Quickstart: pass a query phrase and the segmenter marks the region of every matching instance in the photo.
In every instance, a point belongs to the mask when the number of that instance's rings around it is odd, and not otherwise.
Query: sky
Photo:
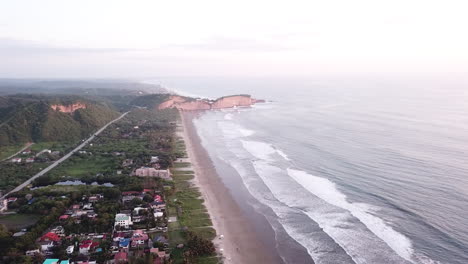
[[[468,73],[468,1],[442,0],[352,0],[265,1],[261,0],[212,1],[104,0],[95,1],[31,0],[0,0],[0,77],[19,78],[121,78],[145,78],[159,76],[269,76],[305,76],[319,74],[388,73]]]

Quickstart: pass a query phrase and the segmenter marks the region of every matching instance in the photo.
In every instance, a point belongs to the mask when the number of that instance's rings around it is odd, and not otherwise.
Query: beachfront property
[[[156,177],[168,180],[171,180],[171,174],[169,170],[169,169],[164,170],[160,170],[150,167],[142,167],[135,170],[134,175],[140,177]]]

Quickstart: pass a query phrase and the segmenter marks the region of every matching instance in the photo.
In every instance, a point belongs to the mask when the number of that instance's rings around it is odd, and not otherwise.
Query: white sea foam
[[[346,197],[344,194],[337,190],[335,184],[327,179],[315,176],[299,170],[287,169],[289,175],[300,184],[309,191],[326,202],[349,211],[353,216],[357,218],[373,232],[377,236],[381,239],[400,256],[406,260],[411,261],[413,253],[412,243],[406,236],[396,231],[382,220],[371,213],[368,206],[366,204],[354,203],[348,202]]]
[[[277,153],[286,160],[289,161],[291,161],[291,159],[282,151],[278,149],[276,149]]]
[[[251,136],[251,135],[255,134],[255,131],[247,129],[241,128],[239,128],[239,132],[245,137]]]
[[[255,157],[259,159],[266,160],[271,160],[271,155],[275,153],[276,153],[276,151],[272,146],[272,145],[262,142],[241,140],[241,142],[244,148]]]
[[[233,114],[232,113],[228,113],[224,115],[224,119],[227,120],[232,120],[233,118]]]
[[[284,159],[288,161],[290,161],[289,157],[282,151],[279,149],[270,144],[263,142],[257,141],[253,141],[241,140],[241,142],[244,148],[251,154],[258,159],[267,160],[271,161],[273,159],[272,155],[276,153],[278,155]]]

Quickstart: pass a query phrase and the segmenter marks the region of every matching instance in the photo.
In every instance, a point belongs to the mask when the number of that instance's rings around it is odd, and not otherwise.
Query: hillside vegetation
[[[96,102],[73,96],[63,97],[31,96],[6,96],[0,98],[0,145],[9,145],[27,142],[54,141],[74,141],[79,140],[93,132],[113,119],[119,116],[118,112],[106,104]],[[81,102],[86,104],[86,108],[78,109],[71,113],[65,113],[51,109],[51,104],[59,104],[68,105],[75,102]]]

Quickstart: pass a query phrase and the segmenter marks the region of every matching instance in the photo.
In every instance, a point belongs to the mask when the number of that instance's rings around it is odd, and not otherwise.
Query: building
[[[132,243],[132,247],[137,247],[141,245],[144,245],[148,240],[148,235],[141,230],[135,230],[133,234],[131,239]]]
[[[151,163],[157,163],[159,161],[159,157],[157,156],[152,156],[150,162]]]
[[[48,259],[44,260],[43,264],[59,264],[60,260],[58,259]]]
[[[7,199],[8,203],[12,203],[16,201],[17,201],[17,197],[11,197]]]
[[[140,168],[135,170],[134,174],[137,176],[142,177],[156,177],[168,180],[172,179],[170,171],[168,169],[164,170],[158,170],[154,168],[146,167],[142,167]]]
[[[34,249],[36,250],[29,250],[25,252],[26,256],[31,256],[40,255],[40,250],[38,249]]]
[[[22,159],[20,158],[12,158],[10,161],[13,163],[21,163]]]
[[[118,252],[114,257],[114,263],[116,264],[120,264],[127,263],[128,261],[128,254],[125,252]]]
[[[26,163],[32,163],[36,160],[32,157],[30,158],[28,158],[26,159]]]
[[[125,214],[116,214],[115,221],[115,226],[119,226],[127,228],[133,224],[129,215]]]
[[[56,234],[52,232],[48,232],[39,239],[39,243],[41,246],[41,251],[43,252],[47,252],[59,242],[60,242],[61,238]]]
[[[70,245],[72,246],[68,246],[66,250],[67,254],[72,254],[74,251],[74,245]]]

